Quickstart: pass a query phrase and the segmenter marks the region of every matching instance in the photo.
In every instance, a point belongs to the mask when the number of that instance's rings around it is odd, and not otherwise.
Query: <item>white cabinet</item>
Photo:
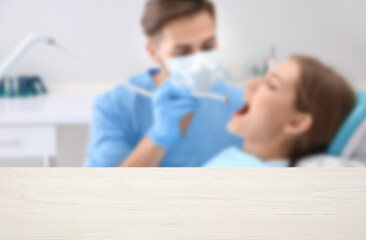
[[[46,168],[51,165],[51,159],[57,157],[57,141],[56,128],[53,126],[38,126],[22,127],[16,126],[18,127],[0,127],[0,159],[19,158],[26,158],[30,157],[41,158],[43,159],[43,164]]]
[[[66,140],[60,133],[60,128],[78,125],[87,126],[91,118],[91,112],[93,103],[95,98],[101,92],[95,92],[83,91],[81,86],[77,87],[70,86],[69,89],[82,89],[77,92],[68,92],[65,86],[65,92],[59,92],[53,91],[49,95],[23,99],[0,99],[0,166],[22,166],[35,165],[29,160],[36,159],[39,166],[39,160],[43,159],[43,166],[50,166],[51,160],[55,160],[55,164],[51,164],[58,166],[63,165],[60,160],[61,156],[70,158],[70,161],[80,162],[83,159],[75,159],[71,160],[74,155],[73,151],[83,152],[84,149],[63,148],[59,145]],[[77,132],[69,135],[71,142],[80,139]],[[105,91],[105,87],[100,87],[100,91]],[[60,143],[56,141],[60,139]],[[25,160],[27,163],[23,164]]]

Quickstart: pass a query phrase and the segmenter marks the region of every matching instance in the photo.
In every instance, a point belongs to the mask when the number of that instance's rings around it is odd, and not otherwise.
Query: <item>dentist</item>
[[[146,48],[151,58],[159,65],[159,69],[151,69],[130,79],[129,83],[154,93],[154,98],[150,99],[136,93],[122,86],[118,86],[114,89],[97,98],[93,111],[93,116],[85,166],[92,167],[195,167],[201,166],[224,149],[234,146],[239,147],[243,145],[242,140],[229,134],[226,129],[231,114],[242,107],[242,90],[236,89],[219,80],[214,73],[219,66],[218,47],[215,22],[215,9],[213,3],[208,0],[148,0],[145,9],[142,19],[142,25],[148,40]],[[228,97],[230,103],[226,104],[212,99],[199,99],[191,97],[192,93],[199,91],[208,91]]]

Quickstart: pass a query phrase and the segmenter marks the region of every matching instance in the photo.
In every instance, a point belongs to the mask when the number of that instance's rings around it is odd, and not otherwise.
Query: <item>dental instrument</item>
[[[22,59],[33,46],[39,43],[43,43],[52,44],[55,42],[50,38],[45,36],[35,36],[31,35],[27,37],[26,37],[10,55],[0,66],[0,79],[3,79],[8,72]]]

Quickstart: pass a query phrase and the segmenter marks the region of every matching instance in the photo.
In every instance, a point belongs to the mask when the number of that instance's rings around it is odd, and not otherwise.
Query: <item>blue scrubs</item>
[[[90,139],[85,166],[90,167],[115,167],[120,165],[129,155],[145,136],[152,125],[153,121],[152,112],[152,100],[136,93],[122,86],[117,86],[116,88],[97,98],[94,106],[91,126]],[[225,104],[214,100],[206,99],[200,99],[198,108],[195,113],[188,130],[185,136],[179,139],[169,148],[160,165],[162,167],[200,167],[220,152],[229,147],[235,146],[240,148],[244,144],[242,140],[228,133],[226,126],[231,117],[232,113],[240,108],[243,91],[228,85],[221,81],[217,81],[211,91],[235,99],[235,104]],[[150,91],[155,91],[156,88],[153,82],[152,75],[156,74],[158,70],[151,70],[130,79],[129,83]]]

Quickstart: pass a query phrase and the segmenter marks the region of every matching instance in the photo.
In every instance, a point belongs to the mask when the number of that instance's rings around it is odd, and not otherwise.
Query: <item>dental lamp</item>
[[[39,43],[44,43],[52,45],[56,44],[54,40],[48,37],[44,36],[29,35],[29,36],[25,38],[17,48],[10,54],[0,66],[0,79],[4,78],[8,72],[10,72],[15,65],[25,56],[32,47]]]

